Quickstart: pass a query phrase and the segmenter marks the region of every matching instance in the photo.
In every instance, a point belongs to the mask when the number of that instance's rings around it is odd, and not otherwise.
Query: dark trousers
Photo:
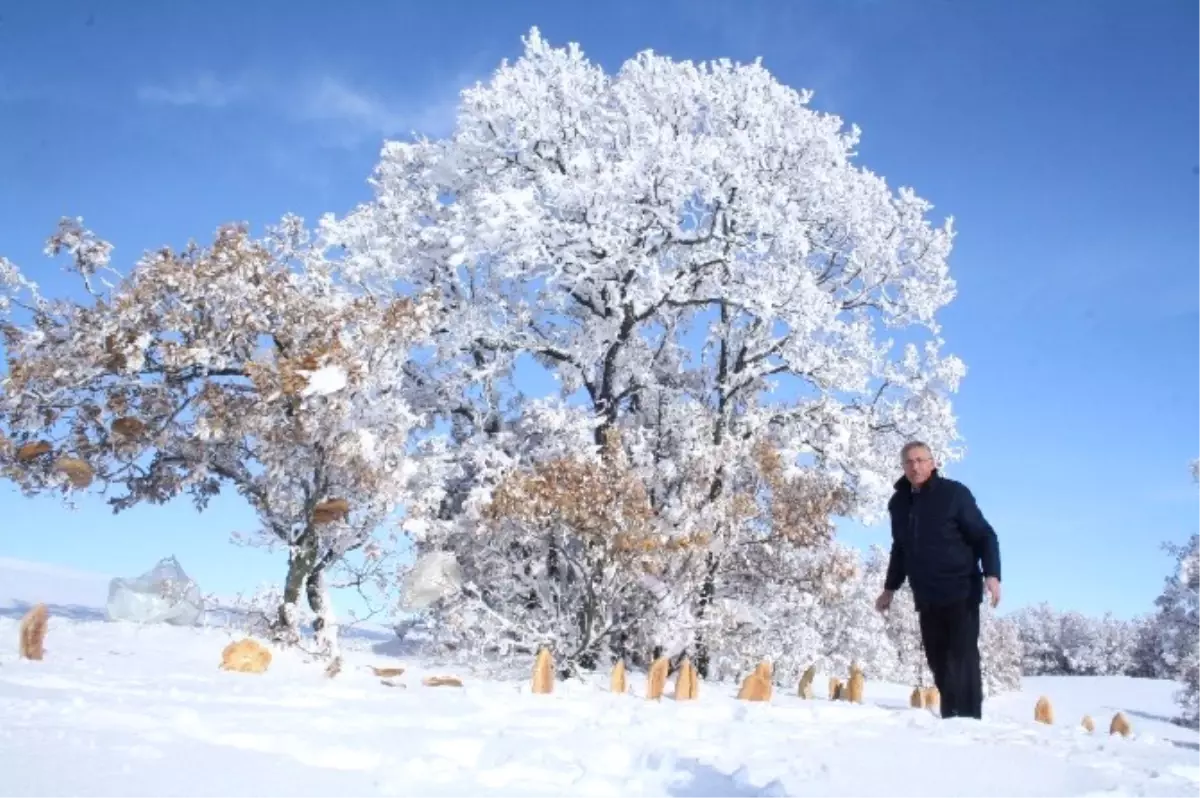
[[[919,614],[920,630],[926,658],[940,696],[941,717],[963,717],[982,719],[982,677],[978,642],[980,627],[980,606],[978,600],[968,599],[948,604],[922,608]]]

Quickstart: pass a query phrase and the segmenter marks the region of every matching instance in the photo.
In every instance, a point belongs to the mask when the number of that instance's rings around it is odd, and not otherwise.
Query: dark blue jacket
[[[908,579],[918,608],[941,605],[971,598],[982,600],[982,576],[1001,577],[998,538],[980,511],[972,494],[964,484],[940,476],[936,470],[918,493],[914,493],[907,478],[902,477],[895,485],[896,491],[888,505],[892,531],[892,547],[884,589],[895,591]]]

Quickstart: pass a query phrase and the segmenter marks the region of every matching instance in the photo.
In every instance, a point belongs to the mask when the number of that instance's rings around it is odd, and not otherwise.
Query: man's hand
[[[995,577],[987,577],[985,580],[985,588],[991,599],[990,604],[992,608],[998,607],[1001,597],[1001,587],[1000,580]]]
[[[893,599],[894,591],[884,590],[878,597],[875,604],[875,607],[878,612],[883,613],[889,609]]]

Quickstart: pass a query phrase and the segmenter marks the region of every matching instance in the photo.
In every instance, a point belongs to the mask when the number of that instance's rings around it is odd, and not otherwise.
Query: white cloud
[[[223,80],[209,73],[201,73],[189,79],[161,85],[144,85],[137,90],[137,99],[146,104],[226,110],[244,106],[269,109],[294,123],[311,125],[321,130],[327,143],[352,147],[365,139],[407,135],[414,132],[431,136],[444,135],[453,128],[459,90],[471,81],[464,79],[438,85],[421,94],[401,99],[385,96],[331,75],[322,75],[284,83],[249,76]]]
[[[201,73],[188,80],[174,83],[170,85],[148,85],[140,87],[137,92],[138,99],[146,103],[179,106],[197,106],[209,108],[221,108],[246,96],[248,92],[242,82],[224,82],[210,73]]]
[[[368,91],[331,76],[322,76],[304,86],[296,95],[296,102],[290,110],[296,120],[323,125],[349,145],[364,137],[379,138],[417,133],[434,136],[447,134],[453,128],[460,84],[440,87],[423,95],[398,101]]]
[[[305,92],[296,111],[303,118],[316,121],[343,123],[383,133],[391,132],[400,122],[398,113],[379,98],[368,94],[337,79],[326,76],[316,81],[310,89]]]

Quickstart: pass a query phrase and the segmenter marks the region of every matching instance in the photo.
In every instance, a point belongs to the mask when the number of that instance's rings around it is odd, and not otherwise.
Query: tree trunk
[[[295,644],[300,640],[299,621],[296,610],[301,597],[316,564],[317,552],[312,538],[306,535],[290,548],[289,555],[288,568],[282,601],[272,633],[278,641],[288,644]]]
[[[711,551],[706,554],[706,569],[705,578],[700,593],[700,597],[697,612],[697,621],[702,621],[715,596],[715,578],[719,563],[718,559]],[[698,675],[703,678],[709,678],[710,652],[702,628],[698,628],[696,632],[696,652],[695,665]]]
[[[325,573],[323,568],[314,568],[310,573],[306,582],[306,593],[309,606],[315,615],[314,630],[319,650],[324,656],[334,657],[338,656],[338,628],[331,598],[325,582]]]

